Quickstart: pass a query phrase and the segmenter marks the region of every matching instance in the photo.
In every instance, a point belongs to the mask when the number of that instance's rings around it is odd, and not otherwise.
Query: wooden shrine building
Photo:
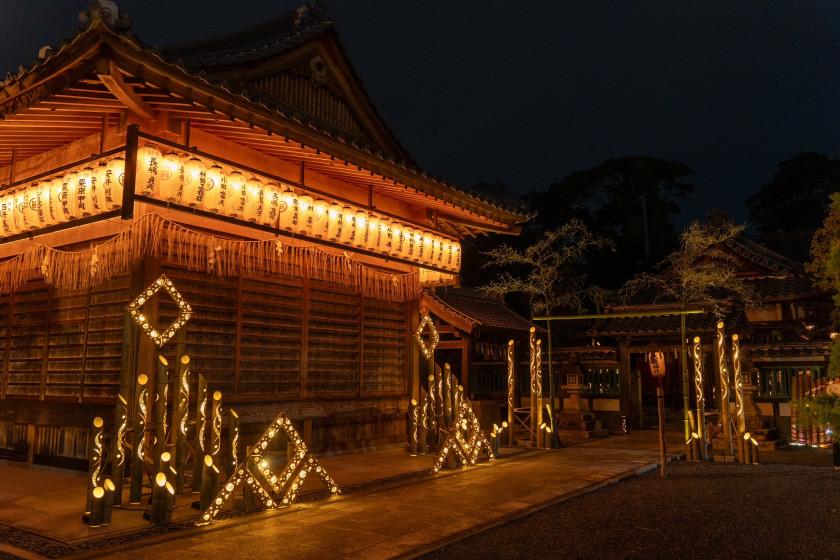
[[[423,288],[458,283],[461,238],[492,232],[515,233],[524,216],[432,176],[419,168],[382,120],[360,82],[321,3],[311,2],[274,20],[212,38],[152,50],[131,33],[130,22],[110,1],[98,0],[81,16],[80,32],[58,47],[41,49],[37,60],[0,83],[0,455],[57,464],[84,457],[86,430],[95,414],[111,419],[118,397],[133,403],[134,379],[139,372],[155,376],[155,347],[126,317],[126,305],[148,285],[165,273],[193,310],[187,327],[162,349],[171,360],[182,351],[192,357],[192,368],[240,414],[245,432],[250,421],[257,430],[282,408],[291,418],[308,421],[305,437],[314,450],[348,450],[405,441],[407,401],[419,392],[419,358],[411,338]],[[180,309],[163,292],[142,305],[148,328],[163,336]]]
[[[741,340],[743,381],[752,404],[746,410],[753,427],[776,427],[783,440],[789,432],[792,379],[802,372],[810,372],[816,380],[826,376],[829,351],[830,297],[815,288],[801,265],[743,236],[726,243],[724,249],[735,258],[737,274],[752,284],[760,302],[757,307],[731,311],[724,319],[726,334],[738,333]],[[580,384],[576,388],[592,410],[613,430],[621,414],[634,419],[636,426],[647,416],[647,426],[655,423],[656,381],[652,376],[646,354],[657,349],[665,354],[666,374],[664,380],[666,403],[676,418],[681,418],[682,398],[680,367],[680,317],[674,315],[625,317],[597,321],[584,330],[588,346],[560,348],[555,359],[562,362],[564,372],[579,376]],[[718,380],[714,368],[714,347],[717,318],[711,313],[686,316],[687,338],[702,337],[705,360],[704,396],[708,411],[715,409]],[[609,312],[653,312],[675,309],[670,302],[640,302],[636,304],[610,307]],[[691,382],[691,403],[696,402]],[[694,375],[689,361],[690,380]]]

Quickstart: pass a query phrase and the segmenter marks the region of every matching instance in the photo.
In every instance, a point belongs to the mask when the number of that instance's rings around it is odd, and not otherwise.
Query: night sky
[[[391,129],[425,169],[466,186],[478,182],[504,182],[516,194],[544,188],[573,171],[590,167],[613,156],[646,155],[682,161],[696,171],[696,189],[681,218],[703,217],[710,208],[721,208],[740,220],[747,218],[743,199],[772,177],[776,163],[806,149],[837,155],[840,150],[840,3],[834,0],[800,2],[763,0],[745,1],[520,1],[472,0],[396,2],[392,0],[331,0],[327,5],[357,71]],[[207,35],[265,19],[297,7],[303,0],[241,0],[235,3],[210,0],[120,0],[117,5],[134,19],[134,32],[148,44],[163,44]],[[0,72],[32,62],[40,45],[58,43],[75,32],[77,12],[87,7],[87,0],[0,0]]]

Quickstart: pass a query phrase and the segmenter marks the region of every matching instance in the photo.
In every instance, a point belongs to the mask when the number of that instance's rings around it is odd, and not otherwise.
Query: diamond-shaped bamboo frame
[[[426,312],[422,317],[414,334],[421,351],[426,359],[431,359],[433,356],[439,341],[439,334],[430,315]],[[423,339],[424,330],[428,327],[431,340],[430,346]]]
[[[266,429],[245,458],[244,462],[236,467],[232,476],[203,513],[196,525],[204,525],[212,522],[241,485],[248,484],[267,509],[274,509],[291,505],[309,473],[314,471],[328,488],[331,494],[336,495],[341,493],[340,489],[315,457],[311,455],[306,445],[291,422],[284,413],[280,413]],[[293,444],[293,451],[281,474],[275,474],[262,457],[270,442],[281,433],[285,433]]]
[[[158,348],[162,348],[191,318],[192,308],[184,299],[167,275],[163,274],[148,286],[133,300],[128,305],[129,314],[145,334],[150,337]],[[178,308],[178,315],[171,325],[162,330],[158,329],[151,325],[141,310],[142,306],[162,289],[167,292],[175,302]]]

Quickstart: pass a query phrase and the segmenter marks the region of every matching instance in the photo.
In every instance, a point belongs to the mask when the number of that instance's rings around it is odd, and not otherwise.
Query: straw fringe
[[[358,263],[346,252],[342,255],[328,253],[314,246],[287,245],[278,240],[249,241],[221,238],[195,231],[155,214],[146,214],[135,221],[125,230],[111,238],[82,251],[66,251],[41,245],[34,245],[19,255],[0,264],[0,293],[10,293],[30,281],[43,278],[45,282],[58,288],[83,289],[102,284],[119,275],[126,273],[145,256],[159,257],[162,261],[193,271],[199,271],[222,278],[231,278],[240,275],[256,275],[279,274],[293,276],[307,275],[322,282],[358,289],[364,296],[383,301],[400,302],[416,299],[420,294],[419,272],[392,274]]]

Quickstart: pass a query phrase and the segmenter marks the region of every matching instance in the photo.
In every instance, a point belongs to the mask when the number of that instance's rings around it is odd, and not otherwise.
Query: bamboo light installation
[[[706,459],[706,453],[705,428],[704,424],[705,420],[705,414],[703,384],[703,358],[702,353],[701,340],[699,336],[695,336],[693,340],[693,349],[694,379],[696,400],[697,418],[697,431],[700,447],[700,460]]]
[[[132,454],[130,495],[129,504],[141,504],[145,453],[145,432],[148,419],[148,396],[147,389],[148,377],[144,374],[138,375],[135,393],[137,400],[135,412],[134,433],[134,450]]]
[[[239,462],[240,431],[239,416],[238,414],[232,407],[229,411],[229,426],[228,430],[230,446],[230,457],[228,463],[228,477],[233,475]]]
[[[207,416],[208,392],[205,377],[199,374],[197,383],[195,424],[193,446],[193,468],[192,491],[194,494],[200,492],[203,469],[202,464],[202,459],[205,454],[205,437],[207,422]]]
[[[189,355],[183,355],[179,361],[178,378],[178,390],[176,406],[174,407],[173,424],[175,431],[175,468],[177,472],[175,483],[175,487],[178,494],[182,493],[184,488],[184,469],[187,458],[189,445],[188,440],[188,429],[190,394],[190,359]]]
[[[88,516],[90,527],[95,528],[103,525],[104,511],[104,503],[105,491],[102,486],[95,486],[90,492],[90,500],[91,504]]]
[[[215,463],[213,456],[206,454],[203,460],[203,471],[201,479],[200,506],[201,510],[206,510],[210,506],[218,488],[218,477],[220,472]]]
[[[281,412],[265,430],[252,448],[250,448],[244,463],[238,466],[234,475],[230,478],[203,512],[197,525],[204,525],[213,521],[238,488],[247,486],[267,509],[289,506],[294,500],[308,474],[315,472],[333,495],[340,494],[340,489],[315,457],[310,454],[306,445],[287,417]],[[278,475],[262,457],[271,442],[281,433],[285,434],[292,445],[285,468]],[[214,461],[210,457],[209,464]]]
[[[429,375],[428,380],[428,391],[426,395],[428,405],[427,410],[427,441],[431,449],[435,449],[437,443],[435,438],[438,431],[436,404],[436,384],[434,375]]]
[[[155,431],[154,450],[155,456],[159,459],[167,448],[167,411],[168,389],[168,362],[162,355],[158,355],[158,361],[154,407],[155,421]]]
[[[729,392],[730,382],[726,354],[724,325],[723,321],[719,321],[716,325],[716,342],[715,351],[719,376],[720,419],[722,424],[723,431],[724,451],[729,456],[733,455],[733,448],[731,431],[729,410],[730,406]]]
[[[507,422],[510,427],[508,434],[508,445],[512,447],[514,442],[514,432],[513,427],[515,424],[515,370],[514,349],[515,345],[514,340],[510,339],[508,343],[507,350],[507,408],[508,406]]]
[[[221,447],[222,415],[222,395],[221,391],[215,391],[212,396],[211,419],[211,429],[209,453],[214,458],[214,462],[218,467],[220,457]]]
[[[536,435],[538,426],[536,409],[538,405],[536,401],[536,346],[535,327],[531,327],[529,331],[529,362],[530,384],[530,440],[536,442]]]
[[[128,404],[126,399],[121,392],[118,396],[116,408],[117,429],[112,442],[112,457],[111,482],[114,487],[113,496],[113,505],[117,506],[121,505],[124,478],[125,460],[126,459],[125,440],[128,423]]]
[[[790,405],[791,409],[791,428],[790,443],[793,445],[799,445],[799,431],[798,420],[799,398],[799,392],[800,384],[798,375],[793,375],[791,378],[791,401]]]
[[[543,419],[542,396],[542,340],[537,338],[536,343],[534,381],[536,410],[537,416],[536,424],[540,427],[537,434],[537,447],[542,447],[545,436],[545,431]]]
[[[102,418],[97,416],[92,420],[93,428],[89,448],[89,467],[87,497],[85,509],[85,514],[90,515],[92,510],[93,496],[93,491],[100,486],[100,476],[102,472],[103,464],[103,430],[104,422]]]
[[[111,523],[112,515],[112,511],[115,501],[117,488],[114,482],[110,478],[106,478],[103,482],[102,487],[104,490],[104,497],[103,516],[102,525],[108,525]]]
[[[419,407],[416,399],[411,399],[410,403],[409,418],[409,431],[410,435],[409,440],[409,450],[411,456],[416,456],[418,453],[419,438],[418,440],[419,419]]]
[[[429,428],[429,400],[427,394],[421,386],[420,391],[421,396],[420,415],[418,430],[418,453],[422,455],[427,453],[427,435]]]
[[[471,405],[467,399],[461,399],[455,418],[447,436],[442,444],[434,463],[433,472],[438,473],[452,456],[461,466],[475,465],[482,450],[486,453],[488,460],[492,463],[495,459],[492,447],[486,436],[481,429],[480,425]]]
[[[453,403],[452,384],[453,376],[451,372],[451,367],[449,363],[444,363],[444,371],[442,377],[442,391],[444,396],[445,414],[445,425],[448,427],[451,423],[453,419]]]
[[[742,436],[746,432],[745,409],[742,374],[741,371],[741,363],[739,335],[734,333],[731,338],[732,342],[731,348],[733,367],[733,387],[736,400],[737,439],[738,445],[738,453],[741,463],[747,463],[745,442]]]

